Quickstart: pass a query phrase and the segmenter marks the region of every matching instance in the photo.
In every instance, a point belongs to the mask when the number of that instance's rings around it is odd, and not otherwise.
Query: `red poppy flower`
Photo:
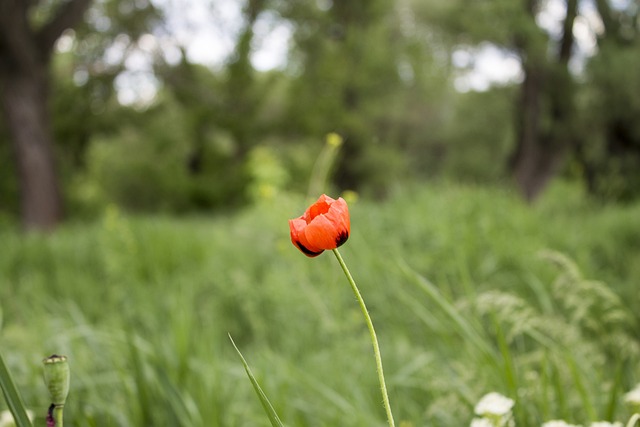
[[[348,239],[350,232],[350,220],[347,203],[343,198],[333,199],[323,194],[318,200],[307,209],[303,215],[298,218],[289,220],[291,239],[292,243],[306,255],[310,257],[318,256],[325,250],[335,249],[343,244]]]

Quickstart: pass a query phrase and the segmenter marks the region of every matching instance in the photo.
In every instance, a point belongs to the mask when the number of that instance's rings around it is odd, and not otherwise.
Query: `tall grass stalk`
[[[6,366],[1,354],[0,355],[0,387],[2,388],[3,394],[10,411],[12,414],[16,424],[16,427],[33,427],[28,417],[21,397]]]
[[[325,188],[335,159],[343,142],[343,140],[341,136],[335,133],[329,133],[326,138],[326,142],[313,167],[311,174],[307,196],[308,199],[312,199],[315,195],[323,193]]]
[[[273,427],[284,427],[284,425],[278,416],[273,406],[257,381],[245,359],[230,335],[228,336],[235,350],[240,358],[247,375],[250,380],[255,391],[259,398],[264,410],[268,417]]]

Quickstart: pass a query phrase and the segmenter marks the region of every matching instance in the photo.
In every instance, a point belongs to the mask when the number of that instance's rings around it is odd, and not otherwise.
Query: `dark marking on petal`
[[[346,230],[344,231],[343,231],[337,236],[336,241],[336,247],[338,247],[345,243],[348,239],[349,238],[349,234]]]
[[[298,248],[306,255],[309,257],[315,257],[319,255],[324,251],[322,250],[318,252],[314,252],[310,250],[303,245],[298,241],[295,242],[295,243]]]

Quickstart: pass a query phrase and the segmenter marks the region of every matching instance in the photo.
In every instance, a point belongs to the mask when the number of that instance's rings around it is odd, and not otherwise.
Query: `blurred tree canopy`
[[[124,0],[29,2],[3,0],[0,27],[0,79],[5,120],[1,129],[0,211],[11,216],[19,213],[27,227],[49,228],[61,220],[64,204],[71,215],[90,214],[113,202],[131,210],[181,212],[203,209],[228,209],[284,190],[304,191],[327,132],[337,132],[345,139],[331,181],[337,190],[352,189],[377,197],[408,180],[438,177],[484,183],[514,183],[525,199],[534,200],[552,179],[561,174],[582,183],[590,193],[607,200],[632,200],[640,195],[640,105],[635,94],[640,87],[637,2],[614,2],[606,0],[495,0],[471,3],[461,0],[423,0],[311,1],[245,0],[238,9],[230,32],[233,43],[225,59],[214,65],[195,62],[175,15],[174,1]],[[483,46],[491,46],[519,63],[521,76],[482,87],[458,87],[456,80],[479,73],[473,62],[481,60]],[[285,29],[288,35],[287,60],[267,72],[256,67],[254,57],[264,40],[266,27]],[[232,4],[225,0],[208,0],[205,7],[215,15]],[[466,68],[452,59],[461,52],[471,52]],[[34,48],[29,58],[16,55],[22,45]],[[31,99],[31,109],[18,108],[15,99]],[[35,152],[27,147],[41,147],[38,163],[28,159]],[[25,110],[37,115],[18,117]]]

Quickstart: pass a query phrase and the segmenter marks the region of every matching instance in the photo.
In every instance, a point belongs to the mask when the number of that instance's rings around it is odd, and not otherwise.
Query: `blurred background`
[[[329,132],[337,132],[345,141],[329,183],[339,190],[349,189],[378,199],[402,183],[438,179],[512,187],[532,202],[557,178],[564,178],[598,199],[614,202],[634,200],[640,190],[640,87],[637,1],[627,0],[498,0],[478,2],[425,0],[370,1],[186,0],[79,0],[36,2],[6,1],[0,11],[0,71],[4,118],[0,132],[0,214],[5,220],[20,221],[28,228],[52,228],[64,218],[92,216],[111,202],[129,211],[178,213],[227,209],[251,203],[256,187],[305,191],[312,166]]]
[[[627,421],[633,410],[624,405],[623,395],[640,381],[640,292],[640,3],[633,0],[0,0],[0,348],[27,405],[42,426],[48,403],[41,376],[43,358],[53,353],[68,355],[73,379],[64,419],[70,426],[268,426],[267,420],[227,336],[231,333],[285,424],[298,427],[383,426],[384,418],[368,334],[349,288],[331,253],[309,260],[290,243],[287,219],[299,216],[320,193],[345,197],[350,207],[353,234],[341,250],[369,306],[379,336],[391,402],[398,426],[462,426],[470,423],[476,401],[492,390],[515,399],[514,416],[519,427],[536,427],[553,418],[585,425],[597,421]]]

